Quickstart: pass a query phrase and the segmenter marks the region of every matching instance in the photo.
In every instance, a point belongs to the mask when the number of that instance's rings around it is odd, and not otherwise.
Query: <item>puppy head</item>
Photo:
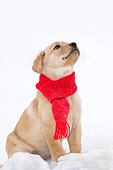
[[[52,70],[56,71],[61,68],[65,70],[65,68],[72,67],[78,59],[80,54],[79,48],[77,47],[76,43],[69,43],[58,41],[60,42],[56,42],[50,45],[42,51],[41,51],[37,57],[34,61],[32,68],[34,71],[40,74],[43,73],[45,74],[50,71],[51,74]]]

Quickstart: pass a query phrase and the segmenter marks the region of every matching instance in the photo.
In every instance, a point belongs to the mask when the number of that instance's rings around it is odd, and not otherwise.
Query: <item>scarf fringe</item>
[[[68,123],[66,122],[57,122],[56,124],[55,133],[53,139],[54,137],[54,140],[62,139],[63,138],[67,138],[68,137],[69,139],[70,131],[70,127]]]

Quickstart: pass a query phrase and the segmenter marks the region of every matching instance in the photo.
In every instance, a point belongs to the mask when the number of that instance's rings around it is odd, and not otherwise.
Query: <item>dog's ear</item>
[[[34,60],[32,68],[33,70],[34,71],[40,74],[42,73],[42,69],[43,65],[42,61],[45,54],[44,50],[43,52],[42,50],[38,55],[36,59]]]

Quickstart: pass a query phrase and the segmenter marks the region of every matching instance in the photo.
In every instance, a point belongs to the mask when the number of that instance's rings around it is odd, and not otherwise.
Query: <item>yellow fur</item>
[[[11,134],[8,135],[6,144],[6,148],[8,155],[8,157],[11,157],[14,153],[19,152],[27,152],[31,153],[38,154],[43,158],[46,158],[52,156],[53,160],[57,161],[59,157],[64,155],[66,154],[61,144],[61,140],[54,140],[53,137],[55,129],[55,123],[52,112],[50,103],[38,90],[36,98],[31,102],[31,103],[28,107],[23,113],[14,130]],[[77,60],[79,56],[79,51],[74,50],[71,54],[72,48],[68,43],[62,42],[55,42],[49,46],[43,51],[40,52],[40,53],[35,60],[32,67],[35,72],[42,73],[48,77],[54,80],[56,80],[60,78],[68,75],[72,73],[73,71],[73,66]],[[70,126],[71,130],[70,136],[68,140],[71,154],[72,153],[80,153],[81,151],[81,103],[80,98],[76,92],[75,94],[67,98],[69,102],[71,108],[68,117],[68,122]],[[54,50],[54,46],[58,44],[59,46],[60,44],[60,48],[56,50]]]

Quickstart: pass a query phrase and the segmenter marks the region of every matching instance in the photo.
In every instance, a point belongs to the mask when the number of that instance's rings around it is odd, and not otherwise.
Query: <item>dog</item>
[[[27,152],[33,154],[38,154],[44,159],[51,157],[54,161],[58,161],[58,157],[66,155],[66,153],[62,146],[62,139],[58,140],[54,140],[53,137],[55,129],[55,121],[53,117],[52,111],[51,104],[44,96],[40,91],[38,91],[35,99],[31,103],[28,107],[23,113],[18,122],[13,132],[8,135],[6,143],[6,149],[9,159],[13,154],[17,152]],[[75,42],[70,43],[59,41],[60,42],[55,42],[50,45],[38,54],[36,58],[33,63],[32,69],[37,73],[42,74],[49,78],[53,80],[57,80],[61,78],[65,77],[69,75],[73,72],[73,66],[77,61],[80,55],[80,51]],[[81,100],[78,94],[76,93],[66,98],[69,102],[70,108],[67,121],[70,127],[70,135],[67,139],[69,144],[70,153],[81,153],[82,146],[81,145],[81,136],[82,132],[81,123]]]

